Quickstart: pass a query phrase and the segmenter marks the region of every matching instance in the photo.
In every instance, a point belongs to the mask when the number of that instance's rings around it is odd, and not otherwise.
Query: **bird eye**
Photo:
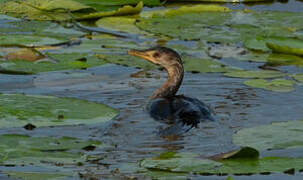
[[[155,58],[159,58],[161,55],[160,54],[156,52],[156,53],[153,54],[154,59]]]

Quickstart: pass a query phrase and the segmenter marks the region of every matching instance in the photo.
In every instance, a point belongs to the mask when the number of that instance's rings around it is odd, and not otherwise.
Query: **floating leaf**
[[[199,158],[199,156],[198,155],[190,154],[174,154],[176,155],[169,158],[162,158],[156,157],[152,159],[146,159],[140,162],[140,166],[144,167],[148,169],[159,170],[171,172],[196,172],[205,170],[206,171],[209,169],[214,168],[221,165],[222,164],[211,160]]]
[[[14,52],[9,53],[4,57],[8,60],[21,60],[32,61],[36,61],[45,57],[41,55],[41,54],[36,51],[35,51],[32,49],[26,48],[24,48]]]
[[[298,82],[303,83],[303,74],[295,74],[291,76],[294,78],[296,79],[294,80],[300,81]]]
[[[35,63],[21,60],[17,60],[6,62],[5,61],[1,63],[0,62],[1,71],[5,73],[6,72],[17,72],[27,74],[35,74],[40,72],[55,71],[73,69],[85,69],[87,68],[105,64],[107,63],[103,61],[94,56],[90,56],[86,54],[79,53],[57,54],[53,54],[47,53],[49,57],[50,57],[54,60],[45,59],[45,61],[39,61]]]
[[[271,66],[285,66],[292,65],[300,67],[303,67],[303,57],[287,54],[280,54],[272,53],[274,54],[270,54],[267,58],[267,62],[266,65]]]
[[[276,79],[271,81],[267,81],[263,79],[256,79],[252,80],[249,80],[244,82],[245,85],[250,86],[256,88],[261,88],[267,90],[269,90],[279,92],[287,92],[294,91],[295,89],[294,84],[295,86],[295,82],[291,80],[281,79]]]
[[[58,180],[62,179],[63,180],[69,178],[73,178],[73,175],[69,173],[57,172],[24,172],[8,171],[3,172],[11,177],[20,179],[31,180],[42,180],[40,179],[47,180]]]
[[[0,146],[1,147],[0,154],[0,161],[2,164],[25,165],[38,165],[47,166],[59,164],[75,164],[79,162],[83,162],[84,158],[83,154],[79,153],[84,147],[91,146],[100,146],[101,143],[98,141],[93,141],[91,140],[87,141],[83,141],[79,139],[67,137],[58,138],[46,137],[31,137],[26,135],[12,134],[5,134],[0,136],[1,141],[4,142]],[[71,150],[74,152],[67,152]]]
[[[259,150],[265,150],[282,149],[302,147],[303,145],[302,135],[303,127],[303,121],[290,121],[288,122],[274,123],[270,125],[266,125],[249,128],[245,128],[240,130],[235,134],[233,136],[233,141],[236,145],[243,146],[248,146],[253,147]]]
[[[99,10],[104,10],[102,9],[115,6],[130,5],[136,5],[140,2],[142,1],[144,4],[145,5],[150,6],[154,6],[161,5],[160,0],[110,0],[112,1],[106,0],[74,0],[79,2],[81,2],[80,3],[88,5],[95,8]]]
[[[194,72],[206,73],[215,72],[226,72],[230,71],[235,69],[217,61],[208,59],[204,59],[196,58],[188,56],[184,56],[183,60],[185,71]]]
[[[220,160],[228,160],[235,159],[233,160],[240,159],[258,159],[259,157],[259,153],[256,149],[249,147],[243,147],[243,148],[236,150],[231,151],[226,153],[220,154],[213,156],[212,156],[209,158],[217,161]]]
[[[7,13],[15,15],[19,17],[21,16],[26,17],[29,19],[42,20],[53,20],[62,21],[71,19],[73,17],[67,12],[73,12],[83,10],[88,10],[92,12],[93,8],[71,0],[62,1],[58,0],[27,0],[25,1],[9,1],[5,3],[0,4],[0,13],[2,13],[7,14]]]
[[[289,39],[287,41],[275,42],[267,42],[266,45],[269,48],[274,52],[280,53],[291,54],[302,56],[303,56],[303,40]]]
[[[160,170],[162,176],[169,176],[169,175],[178,177],[179,176],[185,176],[184,172],[185,173],[194,173],[204,175],[209,175],[216,174],[220,175],[225,174],[231,174],[244,175],[248,174],[278,172],[283,172],[291,168],[298,170],[302,169],[303,158],[297,158],[275,157],[266,157],[259,159],[255,159],[239,158],[235,159],[223,160],[219,162],[206,159],[202,159],[202,158],[195,154],[177,153],[172,157],[168,159],[163,159],[155,158],[145,159],[140,162],[140,166],[146,168],[151,172],[146,174],[153,175],[152,172],[160,173]],[[184,174],[171,174],[173,173],[182,173]]]
[[[22,127],[27,124],[30,123],[38,127],[45,126],[73,125],[80,124],[90,124],[106,122],[110,120],[117,115],[118,112],[116,110],[104,105],[86,101],[68,98],[59,98],[47,96],[12,95],[0,94],[0,122],[1,120],[0,126],[1,128],[14,127]]]
[[[100,27],[105,28],[109,30],[127,32],[127,33],[136,34],[148,34],[145,32],[140,30],[135,24],[136,19],[127,17],[105,17],[107,18],[102,18],[95,23]]]
[[[156,34],[184,40],[203,40],[213,42],[221,42],[223,43],[228,42],[237,43],[247,39],[255,38],[257,36],[263,36],[270,37],[274,36],[285,37],[301,37],[303,36],[289,29],[291,27],[298,29],[302,28],[303,22],[299,20],[303,18],[303,13],[279,12],[269,11],[262,12],[230,11],[211,12],[203,11],[183,11],[181,9],[171,10],[173,15],[169,16],[166,11],[161,12],[157,11],[153,13],[151,12],[143,14],[141,19],[136,24],[139,28],[148,32]],[[283,24],[279,23],[283,20]],[[205,5],[198,5],[202,7]],[[192,9],[195,9],[193,5]]]
[[[115,16],[128,15],[139,14],[141,11],[143,7],[143,2],[141,1],[134,7],[127,5],[126,5],[122,7],[117,10],[105,12],[98,12],[92,13],[78,17],[77,19],[79,20],[96,19],[103,17],[111,16]]]
[[[272,78],[281,77],[285,76],[285,74],[277,71],[267,70],[263,70],[259,71],[238,71],[228,72],[223,75],[230,77],[245,78]]]
[[[10,34],[12,35],[0,35],[0,45],[17,45],[15,44],[22,45],[31,46],[48,45],[61,43],[68,40],[65,39],[63,38],[54,38],[46,36],[33,35],[29,35],[19,34],[20,35],[14,34]]]

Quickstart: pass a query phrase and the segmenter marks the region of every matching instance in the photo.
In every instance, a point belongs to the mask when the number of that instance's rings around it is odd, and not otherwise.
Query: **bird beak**
[[[150,61],[153,62],[153,58],[150,57],[150,56],[146,51],[142,50],[138,50],[132,49],[133,50],[129,50],[128,53],[130,55],[140,57],[142,58]]]

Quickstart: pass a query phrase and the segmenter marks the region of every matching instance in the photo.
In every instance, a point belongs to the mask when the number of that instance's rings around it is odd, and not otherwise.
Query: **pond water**
[[[153,157],[159,153],[169,151],[198,153],[207,156],[229,151],[237,148],[232,142],[232,134],[244,127],[251,127],[284,121],[299,120],[303,118],[302,110],[303,106],[303,86],[297,86],[295,92],[281,93],[248,87],[243,84],[244,79],[225,77],[218,73],[185,73],[184,83],[178,93],[198,98],[212,107],[216,113],[217,122],[205,123],[187,133],[182,136],[174,138],[159,137],[159,131],[167,126],[152,119],[144,109],[153,92],[165,81],[167,76],[164,71],[156,70],[150,71],[151,78],[130,76],[142,70],[134,68],[110,64],[85,70],[78,70],[51,72],[34,75],[10,75],[0,74],[0,92],[5,93],[19,93],[45,95],[51,95],[61,97],[71,97],[83,99],[108,105],[119,110],[120,114],[111,122],[105,124],[52,128],[37,128],[33,132],[18,128],[0,130],[0,134],[21,132],[35,136],[71,136],[86,139],[98,139],[109,146],[97,149],[93,153],[102,156],[102,160],[85,164],[81,168],[80,172],[86,178],[120,179],[137,177],[141,179],[147,178],[142,174],[133,172],[130,166],[145,158]],[[247,5],[241,4],[227,4],[229,8],[238,9],[248,8],[262,11],[271,10],[303,12],[303,2],[291,0],[287,2],[276,2],[268,4]],[[292,175],[276,173],[268,175],[235,176],[235,179],[303,179],[303,172]],[[189,175],[190,179],[226,179],[228,176],[211,176]],[[277,151],[270,152],[278,156],[289,156],[294,157],[301,154],[291,150],[281,152]],[[227,64],[239,67],[244,66],[242,61],[235,61],[231,58],[226,58],[221,60]],[[258,63],[249,63],[250,69],[256,69],[260,64]],[[20,169],[24,167],[0,167],[0,170],[15,169]],[[303,70],[291,67],[287,71],[301,71]],[[9,178],[3,174],[0,178]],[[161,78],[152,78],[159,75]],[[180,42],[186,44],[191,42]]]

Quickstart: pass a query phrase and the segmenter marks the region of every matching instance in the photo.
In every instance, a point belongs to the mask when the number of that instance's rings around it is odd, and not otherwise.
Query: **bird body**
[[[180,121],[183,125],[187,125],[193,127],[197,127],[198,123],[209,120],[212,121],[214,120],[211,109],[205,104],[199,100],[195,98],[187,97],[183,95],[176,95],[177,92],[182,83],[184,74],[184,70],[183,65],[181,58],[179,54],[173,50],[165,47],[157,47],[144,50],[130,50],[128,54],[141,57],[153,63],[161,66],[165,68],[168,73],[168,79],[151,97],[151,99],[147,108],[152,118],[171,124],[180,124]]]
[[[153,100],[149,103],[148,108],[147,108],[151,117],[157,120],[164,121],[169,124],[173,124],[177,121],[179,121],[185,124],[186,125],[190,125],[196,127],[201,121],[210,120],[215,120],[212,116],[210,108],[205,104],[199,100],[195,98],[192,98],[181,95],[179,95],[169,98],[157,98]]]

